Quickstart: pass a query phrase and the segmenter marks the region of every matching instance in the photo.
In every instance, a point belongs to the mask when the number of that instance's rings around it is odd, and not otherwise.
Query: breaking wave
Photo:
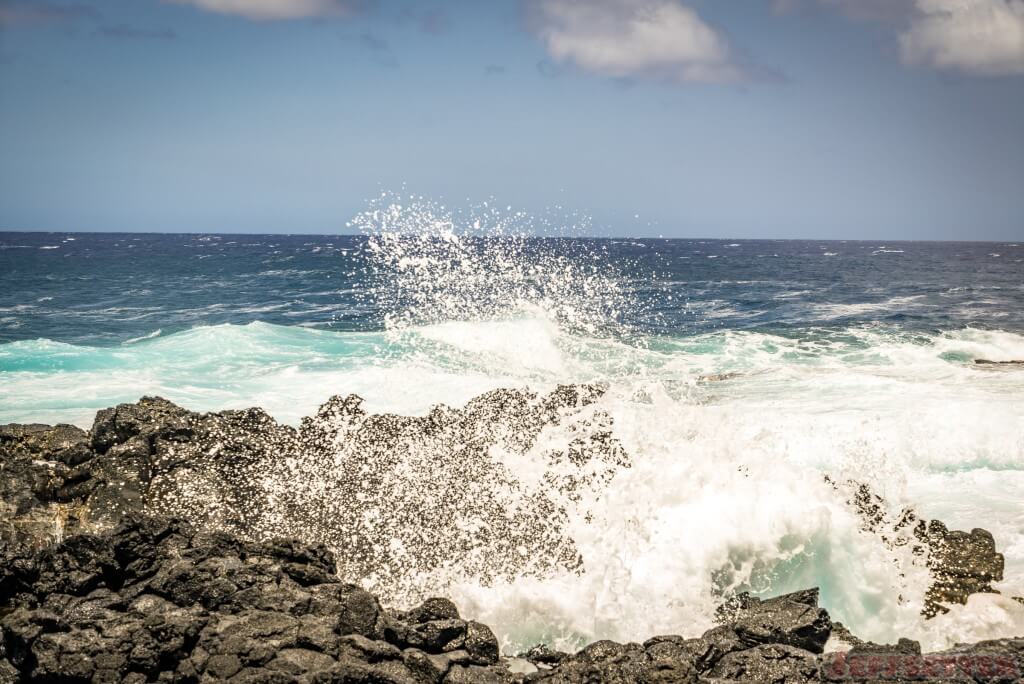
[[[915,636],[928,648],[1024,631],[1024,606],[1009,597],[1024,594],[1024,524],[1019,503],[1024,481],[1024,372],[1014,367],[976,365],[975,359],[1009,361],[1024,358],[1024,335],[972,328],[921,333],[890,326],[809,327],[797,331],[727,330],[657,334],[658,309],[635,295],[654,281],[623,270],[594,244],[528,240],[529,217],[488,207],[462,212],[386,196],[353,222],[366,233],[363,305],[380,313],[381,329],[339,332],[267,324],[221,325],[140,337],[116,347],[85,347],[40,340],[0,345],[0,410],[5,420],[90,423],[94,410],[155,393],[198,411],[259,406],[295,429],[282,434],[282,458],[261,467],[256,485],[267,501],[257,525],[262,534],[293,534],[339,548],[343,572],[400,605],[432,593],[452,596],[468,613],[492,626],[510,651],[543,641],[567,648],[599,638],[637,640],[659,633],[696,633],[710,626],[722,597],[743,589],[766,595],[820,585],[822,605],[858,635],[878,641]],[[895,520],[907,507],[961,529],[987,527],[1007,558],[1001,594],[980,596],[930,621],[921,617],[928,572],[911,552],[865,526],[852,483],[864,483],[882,497],[886,515]],[[199,488],[180,500],[183,507],[203,502]],[[865,310],[827,309],[828,320]]]

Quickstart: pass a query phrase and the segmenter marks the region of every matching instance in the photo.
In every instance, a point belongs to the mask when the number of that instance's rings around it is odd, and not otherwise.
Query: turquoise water
[[[259,406],[293,425],[334,394],[360,394],[369,410],[422,414],[439,402],[455,406],[498,386],[545,390],[564,382],[601,382],[610,388],[602,403],[634,464],[586,500],[568,529],[585,559],[585,572],[491,584],[441,572],[415,581],[456,597],[466,612],[494,625],[508,647],[544,637],[567,645],[598,637],[634,640],[662,632],[692,633],[709,625],[722,583],[768,594],[817,584],[832,615],[870,639],[916,636],[928,645],[1024,632],[1024,606],[1006,597],[1024,595],[1024,367],[975,365],[974,360],[1024,360],[1024,249],[1016,244],[487,239],[432,233],[425,237],[191,236],[1,234],[0,247],[0,421],[90,423],[95,410],[155,393],[196,411]],[[991,529],[1008,562],[1001,591],[931,622],[920,620],[924,569],[863,530],[846,493],[824,483],[823,474],[838,482],[865,482],[884,498],[893,517],[907,506],[959,528]],[[537,466],[528,459],[508,465],[528,490]]]

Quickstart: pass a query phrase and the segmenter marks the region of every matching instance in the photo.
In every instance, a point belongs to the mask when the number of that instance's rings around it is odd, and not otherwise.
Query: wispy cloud
[[[528,0],[529,22],[552,59],[561,63],[571,63],[586,71],[618,78],[643,78],[674,82],[733,82],[745,79],[747,74],[737,61],[726,39],[701,19],[695,10],[679,0]]]
[[[1,0],[0,5],[0,25],[48,24],[69,22],[84,19],[96,19],[100,17],[100,13],[94,6],[83,3],[61,4],[12,0]]]
[[[175,4],[190,5],[203,10],[221,14],[239,16],[255,21],[267,21],[346,16],[352,13],[356,7],[356,3],[346,0],[164,0]]]
[[[916,5],[919,13],[899,39],[903,60],[909,64],[920,65],[978,75],[1001,75],[1024,74],[1024,0],[917,0]]]
[[[484,74],[488,76],[498,76],[506,74],[506,69],[504,66],[495,64],[489,64],[484,67]]]
[[[171,29],[166,28],[158,29],[150,29],[137,27],[126,24],[120,24],[118,25],[102,26],[97,29],[96,33],[104,38],[133,40],[134,39],[151,40],[176,40],[178,37],[177,33]]]

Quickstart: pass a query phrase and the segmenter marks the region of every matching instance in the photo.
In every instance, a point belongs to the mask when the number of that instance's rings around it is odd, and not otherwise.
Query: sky
[[[1024,240],[1024,0],[281,0],[0,0],[0,230],[335,233],[382,192],[421,196],[455,207],[493,201],[531,213],[571,212],[587,215],[591,234],[677,237]]]

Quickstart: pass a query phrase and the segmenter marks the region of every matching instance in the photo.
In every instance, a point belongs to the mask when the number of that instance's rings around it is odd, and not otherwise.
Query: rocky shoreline
[[[246,472],[269,459],[281,459],[297,444],[333,443],[340,436],[393,452],[413,437],[448,435],[485,452],[492,436],[479,426],[512,420],[527,437],[599,397],[597,388],[565,387],[542,397],[507,391],[490,393],[459,410],[447,409],[419,420],[361,414],[356,398],[334,399],[298,430],[279,425],[259,409],[196,415],[157,397],[100,411],[90,432],[70,426],[12,425],[0,427],[0,683],[29,681],[72,682],[581,682],[1019,681],[1024,673],[1024,638],[988,641],[923,656],[917,642],[880,645],[862,642],[828,617],[813,589],[764,600],[741,594],[723,602],[719,625],[699,637],[661,636],[639,643],[596,642],[571,655],[539,646],[523,654],[500,654],[497,640],[488,626],[463,618],[451,600],[430,597],[409,611],[389,610],[375,594],[341,580],[356,559],[371,560],[355,535],[350,547],[329,549],[316,541],[279,540],[255,533],[258,494]],[[940,523],[907,516],[893,524],[878,513],[870,491],[862,491],[856,502],[867,525],[900,531],[926,555],[933,582],[929,592],[933,612],[991,588],[1002,576],[1003,560],[986,530],[950,531]],[[591,465],[587,477],[601,477],[605,465],[629,463],[599,413],[573,423],[587,427],[556,457]],[[544,537],[544,550],[571,564],[573,550],[557,537]],[[582,478],[555,483],[572,493]]]

